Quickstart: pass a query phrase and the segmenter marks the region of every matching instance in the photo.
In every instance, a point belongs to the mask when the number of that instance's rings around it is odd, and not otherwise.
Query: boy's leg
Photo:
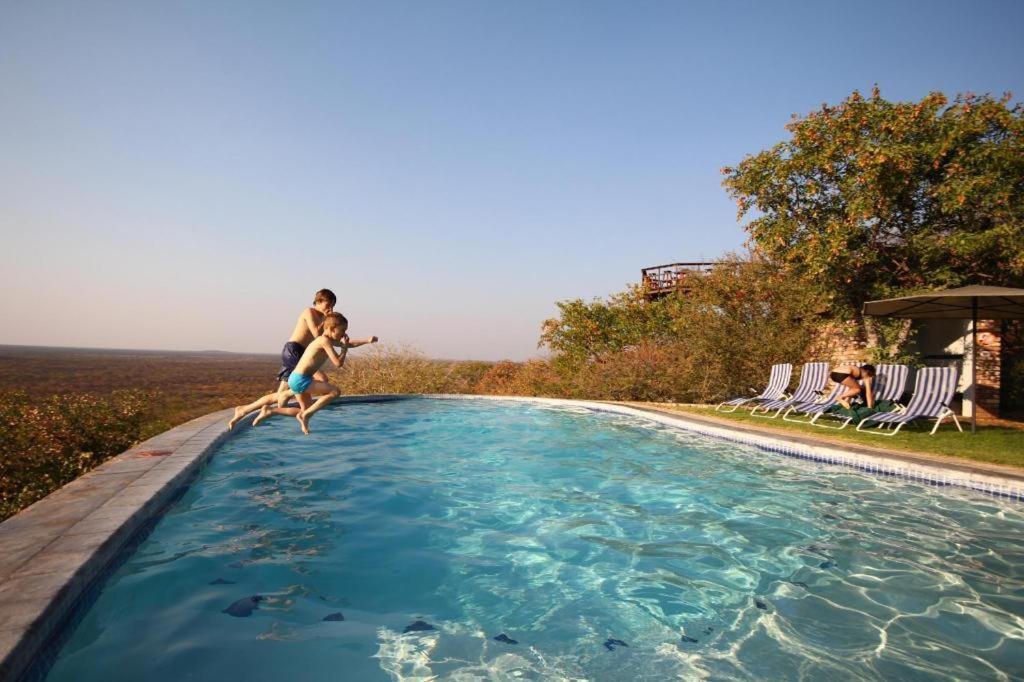
[[[308,418],[304,416],[304,412],[310,405],[312,399],[309,392],[300,393],[295,396],[299,404],[299,408],[295,416],[299,422],[303,433],[309,435]]]
[[[848,377],[840,384],[846,388],[838,397],[837,402],[846,409],[850,409],[850,399],[861,393],[862,388],[858,382],[851,377]]]
[[[228,428],[231,429],[246,415],[250,413],[274,402],[280,400],[280,393],[275,392],[264,396],[247,405],[235,407],[233,418],[229,421]],[[291,393],[291,390],[286,390],[286,393]]]
[[[287,380],[281,379],[278,385],[277,393],[279,397],[278,403],[278,407],[285,408],[288,400],[292,396],[287,396],[281,397],[281,395],[284,391],[288,390],[289,386]]]
[[[253,426],[257,425],[271,416],[275,415],[294,416],[302,409],[299,407],[273,407],[269,405],[264,405],[257,416],[253,421]],[[278,399],[278,403],[287,402],[288,398]]]
[[[307,390],[309,394],[315,394],[319,396],[315,402],[310,406],[302,410],[306,420],[325,406],[329,402],[340,395],[339,389],[329,383],[317,381],[313,381],[310,385]]]
[[[303,394],[305,401],[300,397],[300,404],[302,411],[296,416],[303,428],[303,433],[309,434],[308,423],[309,418],[329,402],[339,395],[340,391],[335,387],[329,383],[317,381],[313,381],[307,389],[307,393]],[[312,393],[320,395],[312,405],[307,405]]]

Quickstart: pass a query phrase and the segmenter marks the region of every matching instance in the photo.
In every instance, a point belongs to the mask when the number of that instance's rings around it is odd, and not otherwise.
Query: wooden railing
[[[720,264],[716,262],[688,262],[686,263],[674,263],[650,267],[642,269],[642,282],[646,296],[651,299],[660,297],[673,292],[681,291],[685,292],[688,287],[687,281],[691,278],[706,273]]]

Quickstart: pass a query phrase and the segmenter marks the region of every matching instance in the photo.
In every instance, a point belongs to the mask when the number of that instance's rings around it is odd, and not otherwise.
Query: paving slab
[[[158,464],[151,458],[129,458],[113,462],[109,462],[96,469],[92,474],[97,477],[135,473],[141,475]]]

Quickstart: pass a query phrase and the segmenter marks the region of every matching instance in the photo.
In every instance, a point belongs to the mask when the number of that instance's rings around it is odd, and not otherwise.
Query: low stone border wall
[[[100,580],[128,543],[164,510],[168,503],[191,482],[225,438],[232,434],[225,428],[232,410],[223,410],[196,419],[136,445],[0,524],[0,680],[15,680],[23,675],[62,627],[83,595]],[[615,403],[537,398],[461,395],[379,395],[342,397],[338,403],[377,402],[423,398],[454,400],[498,400],[568,406],[627,415],[796,457],[853,467],[869,472],[894,475],[933,484],[958,486],[1024,501],[1024,474],[999,475],[981,466],[942,467],[939,463],[921,462],[900,453],[816,444],[807,438],[770,435],[685,414]]]

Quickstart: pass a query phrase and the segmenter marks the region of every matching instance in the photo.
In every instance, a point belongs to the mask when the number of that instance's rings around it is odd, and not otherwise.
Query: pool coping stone
[[[83,595],[102,579],[124,548],[189,485],[222,442],[240,429],[229,431],[225,426],[233,411],[229,409],[204,415],[133,446],[0,524],[0,679],[16,680],[28,672],[39,654],[60,631]],[[939,458],[854,445],[838,445],[799,435],[788,435],[660,407],[617,402],[505,396],[446,394],[381,394],[338,398],[337,403],[367,403],[422,399],[508,401],[574,407],[635,417],[673,428],[733,441],[790,456],[943,486],[957,486],[1020,501],[1024,499],[1024,472],[957,462],[943,462]]]

